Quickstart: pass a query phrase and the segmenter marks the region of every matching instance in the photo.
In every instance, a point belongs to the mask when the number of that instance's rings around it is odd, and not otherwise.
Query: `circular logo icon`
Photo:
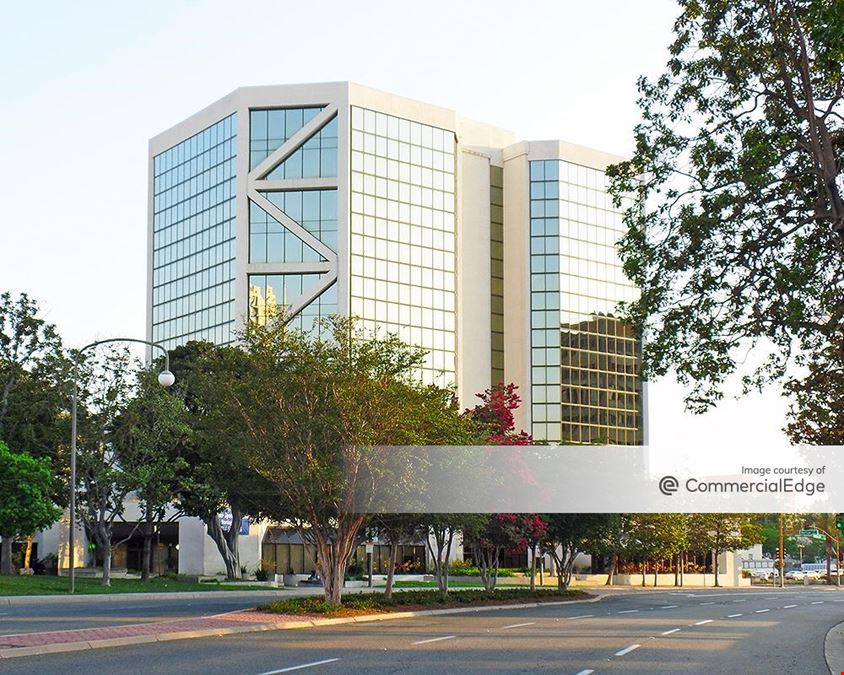
[[[669,496],[677,492],[679,485],[677,478],[667,475],[659,480],[659,488],[663,495]]]

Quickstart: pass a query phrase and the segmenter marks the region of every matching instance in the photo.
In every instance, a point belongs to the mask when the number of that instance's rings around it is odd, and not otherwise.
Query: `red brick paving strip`
[[[108,639],[190,631],[221,629],[227,629],[248,624],[261,624],[270,625],[296,621],[308,621],[316,617],[297,615],[284,615],[251,611],[245,611],[205,617],[139,624],[70,630],[26,633],[0,636],[0,650],[24,647],[34,647],[46,645],[94,641]]]

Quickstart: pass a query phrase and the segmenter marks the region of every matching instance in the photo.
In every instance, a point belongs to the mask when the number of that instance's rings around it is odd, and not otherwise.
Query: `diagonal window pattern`
[[[267,110],[251,110],[250,115],[250,170],[254,168],[282,145],[321,111],[324,107],[308,107],[304,108],[273,109]]]

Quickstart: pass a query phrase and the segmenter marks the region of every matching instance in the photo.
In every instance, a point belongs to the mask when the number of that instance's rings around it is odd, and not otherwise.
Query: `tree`
[[[114,521],[123,517],[126,496],[137,487],[131,475],[121,466],[114,442],[118,421],[134,391],[136,363],[126,349],[111,348],[83,356],[78,354],[78,402],[77,477],[80,485],[76,486],[78,516],[103,560],[102,586],[110,586],[111,561],[114,544],[112,538]]]
[[[65,412],[69,398],[69,363],[64,355],[60,338],[54,326],[41,318],[37,302],[24,293],[14,299],[9,292],[0,294],[0,439],[16,452],[24,452],[36,458],[49,458],[55,464],[61,450],[65,449],[70,432]],[[53,497],[60,503],[65,503],[62,481],[54,479]]]
[[[171,368],[176,377],[176,383],[169,393],[180,399],[191,422],[192,433],[181,440],[179,453],[184,463],[179,489],[175,496],[175,505],[182,514],[200,518],[206,526],[206,532],[215,544],[225,566],[227,578],[233,580],[241,578],[239,552],[239,523],[247,516],[260,517],[260,500],[273,493],[272,486],[249,466],[244,443],[250,442],[243,434],[230,432],[229,426],[239,413],[232,409],[231,391],[237,382],[247,376],[250,368],[248,357],[240,348],[214,345],[208,342],[192,341],[173,350],[170,355]],[[222,527],[220,516],[226,509],[232,513],[232,526],[227,530]]]
[[[751,514],[732,514],[700,513],[689,515],[689,533],[688,537],[692,550],[705,555],[712,554],[714,563],[715,586],[721,586],[718,579],[719,569],[719,555],[725,551],[741,549],[761,541],[762,531],[757,518]]]
[[[190,417],[182,399],[161,387],[157,380],[159,370],[157,366],[145,370],[141,375],[137,393],[117,418],[113,435],[113,443],[120,466],[137,495],[141,516],[139,528],[143,541],[141,574],[144,581],[148,581],[152,570],[152,544],[156,525],[164,521],[167,509],[172,503],[179,490],[188,465],[180,451],[191,436]]]
[[[656,587],[661,562],[667,559],[673,559],[673,556],[686,548],[688,519],[685,514],[663,513],[637,514],[630,516],[629,522],[631,526],[629,539],[627,545],[628,549],[642,558],[642,586],[646,585],[646,574],[649,561],[653,561],[654,585]]]
[[[844,445],[844,330],[832,337],[826,347],[805,357],[808,373],[801,378],[792,378],[786,382],[785,391],[792,396],[793,402],[788,412],[788,424],[784,430],[793,444],[826,445]]]
[[[60,509],[55,506],[52,499],[53,477],[49,460],[45,458],[35,458],[26,453],[11,452],[5,443],[0,442],[0,486],[2,486],[2,499],[0,499],[0,540],[0,574],[9,575],[13,574],[12,559],[12,543],[15,538],[25,536],[54,523],[61,515]]]
[[[476,514],[472,520],[465,523],[463,532],[464,544],[471,541],[475,562],[479,569],[481,579],[487,592],[494,590],[497,582],[501,554],[506,551],[523,552],[527,544],[522,530],[519,515],[510,513],[500,514]]]
[[[602,520],[600,514],[547,514],[543,517],[548,521],[548,528],[543,545],[553,558],[557,572],[558,589],[562,590],[566,589],[570,583],[574,561],[579,553],[588,550],[592,538],[602,525]]]
[[[464,416],[470,420],[479,435],[486,438],[487,444],[500,445],[530,445],[532,441],[532,436],[523,430],[516,432],[514,411],[518,408],[522,400],[516,392],[519,387],[513,383],[506,384],[500,383],[476,395],[482,401],[473,408],[464,410]]]
[[[420,523],[421,519],[418,514],[396,514],[382,513],[373,516],[369,525],[370,534],[386,541],[390,545],[387,576],[384,595],[389,600],[392,596],[399,546],[405,543],[414,543],[428,534]]]
[[[517,523],[521,535],[528,549],[531,553],[531,571],[530,590],[535,591],[537,553],[541,545],[547,534],[548,528],[548,522],[544,516],[540,514],[520,514]]]
[[[603,514],[600,524],[595,530],[591,539],[591,552],[610,557],[608,576],[605,585],[614,585],[614,574],[618,571],[620,556],[630,549],[635,523],[635,517],[631,514]]]
[[[625,310],[645,339],[644,376],[660,376],[674,368],[680,382],[694,384],[686,405],[701,411],[721,398],[721,385],[730,373],[741,371],[746,388],[783,376],[796,346],[804,353],[814,353],[841,329],[844,312],[844,182],[841,175],[844,145],[844,40],[844,10],[841,3],[818,0],[682,0],[666,72],[656,80],[639,79],[641,122],[635,129],[636,149],[632,158],[607,169],[616,204],[628,207],[623,220],[629,229],[619,244],[626,274],[639,286],[642,295]],[[764,344],[767,358],[747,361],[740,348]]]
[[[305,334],[279,321],[267,327],[251,326],[242,340],[250,361],[248,371],[229,388],[229,409],[233,414],[228,430],[245,450],[249,465],[273,487],[265,502],[265,512],[279,520],[291,520],[305,541],[316,546],[317,566],[324,581],[326,602],[340,604],[346,566],[366,517],[356,501],[366,486],[357,484],[358,478],[379,471],[370,460],[377,459],[376,446],[464,443],[470,436],[456,408],[452,392],[420,383],[415,375],[422,363],[423,352],[405,345],[393,335],[364,334],[351,320],[337,317],[325,322],[321,334]]]

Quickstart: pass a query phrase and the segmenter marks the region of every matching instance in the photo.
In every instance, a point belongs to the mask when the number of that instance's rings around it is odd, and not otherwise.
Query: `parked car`
[[[785,579],[788,580],[798,580],[798,581],[802,580],[808,574],[800,570],[790,570],[785,573]]]
[[[776,575],[776,570],[769,568],[755,568],[747,570],[751,577],[756,579],[767,580],[774,578]]]
[[[818,570],[809,570],[804,573],[806,578],[813,580],[817,580],[821,579],[824,575]]]

